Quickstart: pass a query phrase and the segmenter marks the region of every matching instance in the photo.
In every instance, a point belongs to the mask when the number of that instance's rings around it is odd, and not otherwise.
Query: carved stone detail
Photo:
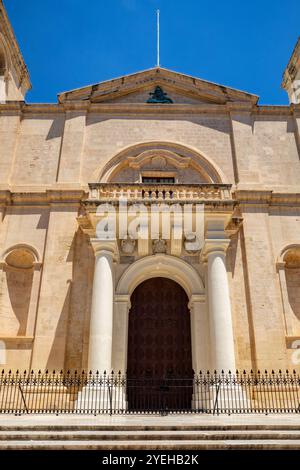
[[[185,235],[185,239],[184,246],[187,253],[191,254],[195,254],[199,253],[201,248],[199,240],[197,238],[195,233],[191,232]]]
[[[167,245],[165,240],[161,239],[158,239],[153,241],[153,251],[155,254],[158,253],[166,253],[167,249]]]
[[[164,92],[160,86],[156,86],[154,92],[151,92],[149,93],[150,97],[147,101],[147,103],[163,104],[166,103],[173,103],[173,101],[169,96],[168,98],[167,93]]]
[[[165,158],[160,156],[156,156],[152,158],[151,161],[152,166],[156,168],[162,168],[166,167],[167,163]]]
[[[121,240],[121,249],[123,253],[127,255],[131,255],[135,250],[135,240],[129,238]]]

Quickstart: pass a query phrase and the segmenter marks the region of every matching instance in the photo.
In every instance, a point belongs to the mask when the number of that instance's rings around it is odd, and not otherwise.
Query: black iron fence
[[[208,373],[210,372],[196,374],[191,378],[181,378],[167,377],[162,379],[146,378],[130,378],[119,373],[115,374],[84,372],[43,372],[33,373],[7,372],[3,371],[0,375],[0,413],[22,414],[26,413],[79,414],[105,414],[154,413],[166,414],[171,413],[209,413],[213,414],[226,413],[300,413],[300,376],[295,372],[264,372]]]

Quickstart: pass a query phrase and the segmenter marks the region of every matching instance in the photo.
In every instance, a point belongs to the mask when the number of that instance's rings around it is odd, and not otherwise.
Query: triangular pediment
[[[225,104],[228,102],[234,102],[256,104],[259,98],[255,95],[217,84],[166,69],[157,67],[151,69],[81,88],[59,94],[59,102],[82,101],[80,100],[88,101],[92,103],[130,103],[135,104],[148,103],[149,98],[153,97],[156,87],[160,87],[167,99],[165,104]]]

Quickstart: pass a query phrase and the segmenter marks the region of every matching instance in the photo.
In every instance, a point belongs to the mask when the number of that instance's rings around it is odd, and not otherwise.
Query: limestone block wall
[[[245,369],[249,370],[254,367],[256,360],[254,337],[252,316],[251,305],[249,301],[249,291],[247,266],[247,262],[245,252],[243,231],[242,230],[233,237],[227,253],[227,268],[230,291],[230,295],[232,310],[235,347],[236,363],[238,369]]]
[[[69,313],[66,334],[65,369],[87,369],[88,361],[88,349],[90,326],[90,318],[92,291],[94,268],[94,259],[95,257],[87,236],[81,231],[77,231],[74,239],[73,258],[73,266]]]
[[[159,141],[183,144],[210,158],[223,173],[227,182],[238,183],[240,187],[248,187],[289,190],[292,186],[298,187],[299,155],[299,116],[288,112],[288,108],[283,108],[281,112],[263,108],[257,113],[229,111],[218,114],[197,114],[176,116],[167,114],[146,116],[141,114],[120,116],[107,113],[88,112],[84,109],[65,111],[59,106],[53,105],[47,112],[47,104],[35,110],[36,105],[29,105],[22,111],[17,107],[0,113],[0,134],[1,138],[0,155],[0,183],[17,185],[28,184],[85,184],[94,181],[103,165],[125,148],[142,142]]]
[[[100,168],[124,148],[144,142],[156,141],[181,143],[197,150],[209,156],[213,155],[213,159],[218,166],[222,168],[228,182],[233,180],[233,174],[231,158],[230,129],[229,118],[216,116],[203,117],[185,116],[179,121],[172,116],[156,117],[152,118],[146,117],[130,117],[126,119],[117,117],[96,115],[90,114],[87,118],[85,134],[85,141],[82,159],[82,181],[86,182],[94,179]]]
[[[78,207],[64,207],[59,206],[51,208],[45,243],[45,248],[42,277],[40,291],[38,314],[36,323],[34,345],[33,344],[32,368],[50,369],[55,368],[64,369],[68,320],[69,315],[70,297],[73,273],[74,239],[77,227],[76,215],[78,211]]]
[[[292,186],[299,187],[298,171],[299,173],[299,151],[297,145],[298,124],[295,116],[277,114],[273,115],[261,114],[263,115],[254,116],[249,113],[237,114],[239,113],[232,113],[232,118],[233,138],[237,169],[237,179],[240,187],[256,187],[272,189],[277,189],[281,188],[288,191]]]
[[[50,115],[40,116],[28,115],[23,118],[19,129],[19,133],[14,152],[14,157],[11,163],[11,173],[10,184],[15,185],[50,185],[56,182],[57,171],[64,123],[64,114]]]
[[[276,237],[276,233],[272,233],[270,225],[270,218],[267,207],[254,207],[243,207],[245,246],[245,253],[247,257],[247,262],[249,286],[249,300],[251,307],[257,367],[274,368],[274,363],[276,363],[276,367],[285,369],[287,367],[291,368],[287,357],[283,311],[278,274],[276,268],[276,255],[274,252],[273,241]]]
[[[21,117],[20,113],[14,113],[12,114],[6,113],[0,115],[0,143],[1,141],[0,150],[0,184],[6,185],[10,184],[12,167],[14,159],[16,145],[18,140]]]

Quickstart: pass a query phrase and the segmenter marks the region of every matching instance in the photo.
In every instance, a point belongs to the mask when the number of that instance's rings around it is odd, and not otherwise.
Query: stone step
[[[137,442],[129,441],[120,441],[110,440],[99,442],[95,442],[87,441],[83,442],[77,441],[59,441],[54,442],[49,440],[31,442],[17,441],[0,441],[0,450],[81,450],[177,450],[220,450],[237,449],[292,450],[300,450],[300,440],[269,440],[257,439],[252,441],[246,440],[207,440],[203,441],[195,440],[183,440],[179,442],[171,440],[170,441],[160,440],[142,440]]]
[[[117,430],[113,431],[84,431],[83,430],[70,432],[62,431],[45,431],[41,433],[40,431],[26,431],[22,432],[18,431],[0,431],[0,443],[3,441],[44,441],[48,440],[53,441],[124,441],[150,441],[155,440],[159,441],[163,440],[168,441],[177,440],[175,441],[194,440],[198,441],[203,440],[287,440],[300,440],[300,431],[230,431],[226,432],[222,431],[180,431],[176,430],[172,431],[167,431],[163,430],[159,432],[155,431],[124,431]]]
[[[58,424],[48,424],[44,425],[36,424],[14,424],[0,425],[0,432],[23,431],[21,432],[34,431],[63,431],[67,432],[78,431],[103,431],[107,432],[116,430],[121,431],[160,431],[228,431],[300,431],[300,419],[298,424],[236,424],[218,425],[214,424],[208,425],[187,425],[183,424],[167,425],[139,425],[131,424],[133,425],[112,424],[108,425],[88,424],[76,424],[72,425]]]

